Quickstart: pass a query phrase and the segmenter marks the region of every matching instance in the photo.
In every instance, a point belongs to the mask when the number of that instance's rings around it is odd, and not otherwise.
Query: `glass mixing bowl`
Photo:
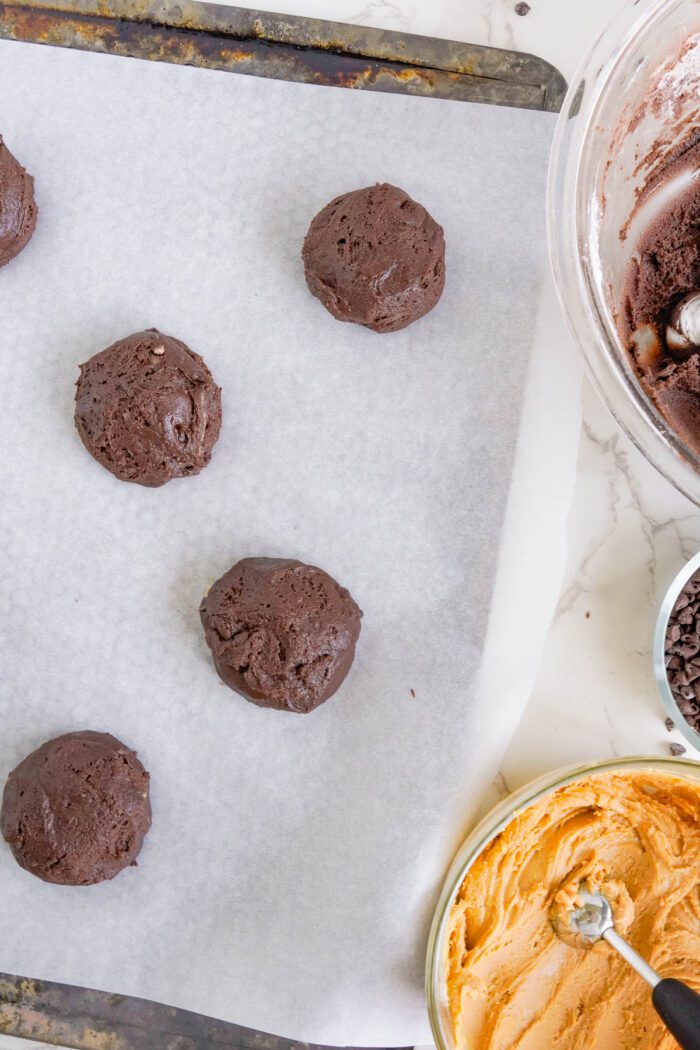
[[[551,261],[561,305],[594,385],[632,441],[662,474],[695,502],[700,504],[700,459],[682,444],[643,392],[631,367],[615,326],[614,313],[621,296],[627,265],[635,246],[635,226],[624,240],[619,235],[634,209],[637,193],[648,173],[639,162],[650,155],[655,144],[662,142],[664,149],[681,138],[692,121],[700,125],[700,45],[681,54],[684,45],[700,32],[700,0],[629,0],[607,26],[574,76],[557,123],[550,165],[548,189],[548,235]],[[643,105],[664,64],[668,63],[656,105]]]
[[[568,767],[543,776],[529,783],[503,800],[480,822],[463,843],[449,870],[441,893],[430,933],[426,969],[426,991],[430,1020],[437,1050],[450,1050],[454,1048],[444,976],[448,945],[448,924],[450,908],[468,870],[487,845],[524,809],[561,786],[597,773],[635,769],[650,770],[700,781],[700,763],[682,759],[649,757],[629,757]]]

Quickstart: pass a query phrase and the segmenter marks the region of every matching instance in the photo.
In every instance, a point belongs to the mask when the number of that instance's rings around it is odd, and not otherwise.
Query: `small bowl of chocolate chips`
[[[700,751],[700,553],[689,560],[673,581],[661,606],[654,636],[653,655],[656,678],[667,714],[678,730],[694,748]]]

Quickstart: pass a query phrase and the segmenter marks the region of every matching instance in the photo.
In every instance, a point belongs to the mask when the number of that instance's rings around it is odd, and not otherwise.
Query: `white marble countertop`
[[[650,646],[656,610],[667,585],[684,560],[700,549],[700,511],[662,479],[625,437],[586,380],[582,381],[583,419],[575,495],[569,523],[569,559],[557,612],[550,630],[536,685],[524,716],[511,741],[493,791],[494,798],[549,770],[576,761],[626,754],[667,754],[671,740],[681,742],[680,735],[667,733],[651,667]],[[570,80],[579,59],[611,10],[610,0],[532,0],[526,16],[515,14],[516,0],[270,0],[269,6],[278,11],[529,51],[551,61]],[[0,1047],[26,1047],[39,1045],[0,1036]],[[242,6],[265,7],[265,3],[238,3]],[[574,353],[573,345],[565,345],[561,352]]]

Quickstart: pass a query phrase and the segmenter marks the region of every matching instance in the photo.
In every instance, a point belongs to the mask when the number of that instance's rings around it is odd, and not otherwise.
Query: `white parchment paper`
[[[1,133],[35,178],[40,222],[29,248],[0,273],[0,360],[2,371],[0,777],[46,738],[81,727],[111,731],[137,750],[152,774],[153,826],[136,867],[95,888],[47,886],[20,869],[5,846],[0,849],[0,970],[152,998],[300,1039],[354,1044],[409,1044],[428,1038],[421,979],[427,931],[442,874],[492,778],[526,699],[558,587],[577,435],[579,374],[545,286],[544,181],[553,117],[465,104],[311,87],[4,42],[0,46]],[[348,587],[365,613],[355,666],[340,694],[304,718],[255,708],[218,682],[196,612],[207,585],[241,556],[292,556],[321,566]],[[150,325],[173,334],[204,356],[223,390],[224,425],[212,462],[202,475],[152,491],[118,482],[88,457],[72,425],[77,364],[121,336]],[[447,284],[440,305],[402,333],[381,336],[333,320],[306,290],[299,254],[308,221],[333,195],[382,180],[397,183],[426,206],[447,231]]]

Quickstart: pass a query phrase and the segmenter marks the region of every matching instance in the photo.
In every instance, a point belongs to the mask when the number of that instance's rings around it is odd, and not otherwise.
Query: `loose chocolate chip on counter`
[[[686,753],[686,748],[682,744],[676,743],[671,743],[669,747],[670,752],[673,757],[678,757]]]
[[[683,586],[669,618],[664,645],[665,662],[669,686],[681,713],[688,724],[700,734],[700,571]],[[666,725],[670,732],[672,726],[667,718]],[[671,747],[681,747],[675,744]]]
[[[520,16],[526,16],[531,9],[529,4],[525,2],[520,2],[515,5],[515,13]]]
[[[664,722],[667,731],[671,732],[675,728],[675,724],[671,718],[667,717]]]

